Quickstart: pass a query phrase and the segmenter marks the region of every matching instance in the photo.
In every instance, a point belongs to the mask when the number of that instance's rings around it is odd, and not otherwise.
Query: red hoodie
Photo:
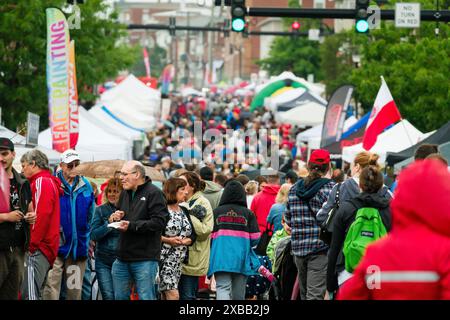
[[[393,221],[392,231],[384,238],[369,246],[363,259],[355,271],[354,276],[343,285],[338,294],[338,299],[372,299],[377,300],[436,299],[450,299],[450,174],[447,168],[436,160],[426,160],[412,164],[400,174],[397,187],[391,205]]]
[[[59,246],[60,214],[60,206],[59,197],[62,192],[60,180],[50,174],[46,169],[30,177],[33,204],[37,217],[36,222],[31,228],[31,236],[29,248],[30,253],[34,253],[36,250],[40,250],[47,259],[51,267],[56,259]]]
[[[262,190],[262,191],[255,195],[252,201],[250,210],[255,213],[259,226],[260,232],[264,232],[266,228],[267,221],[267,217],[272,206],[275,202],[276,197],[281,186],[279,185],[265,185]]]

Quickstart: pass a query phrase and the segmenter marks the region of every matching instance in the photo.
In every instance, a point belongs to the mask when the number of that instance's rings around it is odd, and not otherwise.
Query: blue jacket
[[[258,224],[255,215],[247,207],[245,190],[240,182],[232,181],[225,186],[219,207],[214,210],[214,229],[211,237],[212,241],[208,277],[217,272],[229,272],[243,274],[248,276],[258,274],[257,271],[261,264],[253,250],[252,247],[257,245],[260,235]]]
[[[283,229],[283,227],[281,223],[282,219],[282,216],[286,209],[286,204],[275,203],[271,208],[269,212],[269,214],[267,218],[267,222],[273,224],[274,226],[273,232]]]
[[[64,195],[60,197],[60,221],[64,236],[57,255],[66,259],[70,257],[74,260],[87,257],[88,253],[92,219],[95,208],[95,200],[93,190],[90,184],[86,178],[79,176],[76,177],[72,186],[70,186],[63,176],[61,170],[57,175],[61,181]]]
[[[113,228],[108,227],[108,220],[112,213],[116,210],[115,206],[109,203],[106,203],[96,208],[92,224],[91,240],[96,241],[96,258],[99,258],[111,262],[111,263],[115,260],[117,251],[118,243],[120,235],[120,231]]]

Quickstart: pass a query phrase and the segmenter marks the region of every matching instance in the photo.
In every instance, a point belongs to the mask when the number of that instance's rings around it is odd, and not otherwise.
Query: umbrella
[[[102,161],[86,162],[82,163],[74,169],[76,173],[82,175],[93,178],[111,178],[117,175],[120,171],[125,162],[124,160],[100,160]],[[154,168],[148,166],[144,166],[146,171],[146,175],[150,177],[154,181],[165,181],[164,175]]]

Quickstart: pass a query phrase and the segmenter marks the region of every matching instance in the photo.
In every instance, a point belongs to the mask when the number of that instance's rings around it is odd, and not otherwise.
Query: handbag
[[[333,207],[330,211],[327,218],[320,226],[320,228],[319,239],[326,243],[327,245],[331,244],[333,228],[333,219],[340,206],[340,199],[339,197],[341,184],[338,184],[335,199],[335,204]]]
[[[271,239],[273,234],[274,224],[268,222],[265,230],[261,235],[259,242],[254,251],[257,255],[264,256],[268,255],[266,253],[267,247]]]

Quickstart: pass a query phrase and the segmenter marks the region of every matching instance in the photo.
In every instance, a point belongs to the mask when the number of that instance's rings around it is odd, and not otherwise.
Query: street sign
[[[420,20],[421,16],[420,7],[420,3],[396,3],[395,16],[395,26],[398,28],[416,28],[420,27]]]
[[[39,115],[29,112],[28,111],[27,123],[27,127],[26,144],[35,146],[38,145],[39,126],[39,122],[40,118]]]
[[[308,37],[310,41],[319,41],[320,39],[320,30],[318,29],[309,29],[308,33]]]

